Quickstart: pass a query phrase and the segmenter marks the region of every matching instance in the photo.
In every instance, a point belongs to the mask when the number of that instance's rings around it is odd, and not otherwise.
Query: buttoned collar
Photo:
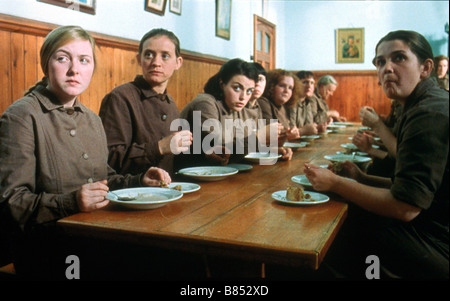
[[[155,91],[153,89],[143,76],[144,75],[137,75],[134,80],[133,83],[138,87],[140,92],[141,92],[141,99],[143,100],[145,99],[156,98],[162,101],[166,101],[170,104],[171,100],[167,93],[167,89],[163,94],[158,93]]]
[[[74,110],[82,112],[84,111],[84,106],[78,101],[78,97],[75,101],[74,104],[71,108],[64,108],[64,105],[61,104],[56,96],[50,91],[44,87],[40,86],[38,86],[32,92],[41,104],[44,109],[48,111],[57,110]]]

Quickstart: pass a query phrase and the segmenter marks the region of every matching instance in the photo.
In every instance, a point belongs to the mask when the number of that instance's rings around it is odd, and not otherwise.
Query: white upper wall
[[[225,58],[233,58],[238,57],[248,61],[253,53],[253,15],[258,14],[276,25],[277,29],[277,67],[292,70],[367,70],[374,69],[371,63],[375,46],[379,39],[391,30],[404,29],[416,30],[424,35],[430,42],[436,55],[441,54],[448,55],[448,34],[444,32],[444,25],[448,23],[449,1],[317,1],[295,0],[232,0],[231,37],[229,41],[215,36],[215,0],[182,0],[182,16],[169,12],[169,0],[163,17],[144,10],[145,0],[96,0],[96,14],[92,15],[32,0],[0,0],[0,13],[61,25],[77,24],[90,31],[139,41],[142,36],[149,30],[156,27],[161,27],[171,30],[179,37],[182,49]],[[365,27],[365,62],[357,64],[336,64],[335,59],[335,34],[336,28]]]

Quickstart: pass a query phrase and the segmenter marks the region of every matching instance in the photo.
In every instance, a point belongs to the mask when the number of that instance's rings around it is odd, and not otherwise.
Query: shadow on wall
[[[427,39],[431,46],[433,51],[433,54],[434,56],[441,55],[449,56],[449,52],[448,47],[449,43],[448,36],[447,38],[443,37],[439,39],[434,39],[433,37],[429,36],[425,36],[426,40]],[[447,46],[447,53],[441,53],[444,46]]]

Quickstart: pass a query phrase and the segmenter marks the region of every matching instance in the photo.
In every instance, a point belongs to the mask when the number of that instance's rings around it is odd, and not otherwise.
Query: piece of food
[[[287,187],[286,198],[287,199],[291,201],[300,202],[305,200],[304,188],[300,185],[290,185]]]
[[[333,173],[338,174],[341,170],[342,172],[343,166],[343,162],[334,162],[328,166],[328,169],[332,171]]]
[[[168,183],[167,185],[164,181],[160,181],[160,187],[163,188],[169,188]]]
[[[182,185],[176,185],[170,188],[173,189],[180,191],[182,190]]]

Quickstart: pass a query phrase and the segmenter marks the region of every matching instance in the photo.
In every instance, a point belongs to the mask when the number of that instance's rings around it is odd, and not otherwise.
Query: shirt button
[[[72,108],[68,108],[67,110],[67,114],[70,115],[74,114],[74,109]]]
[[[88,154],[84,153],[82,156],[83,158],[87,160],[89,158]]]
[[[161,115],[162,122],[163,120],[164,122],[167,118],[167,115],[165,114]]]
[[[93,178],[88,178],[87,181],[89,183],[93,183],[93,181],[94,183]]]
[[[70,130],[70,136],[74,137],[76,134],[76,130],[72,129],[74,130]]]

